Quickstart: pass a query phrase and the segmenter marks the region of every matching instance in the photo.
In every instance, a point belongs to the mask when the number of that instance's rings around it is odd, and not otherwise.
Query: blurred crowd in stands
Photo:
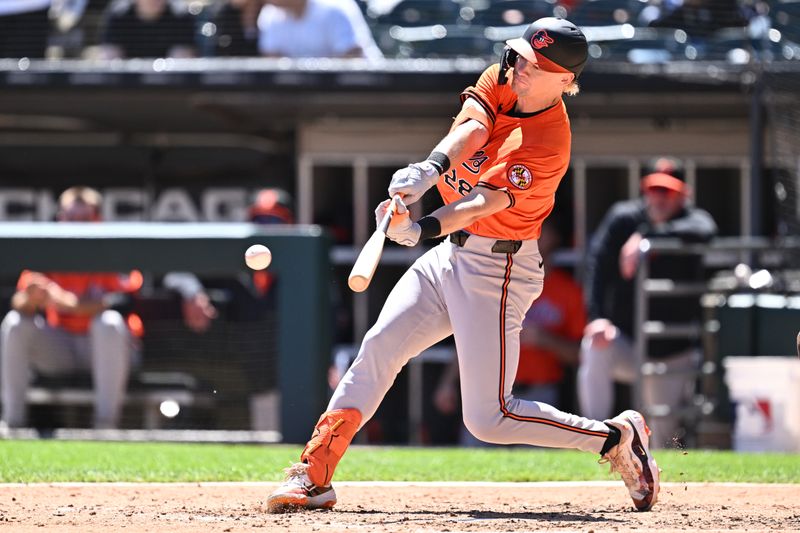
[[[800,1],[764,0],[5,0],[0,3],[0,57],[58,58],[203,57],[257,56],[303,58],[315,57],[408,58],[496,57],[506,39],[518,36],[526,22],[544,16],[564,16],[583,28],[591,44],[589,52],[593,59],[654,63],[676,60],[726,60],[733,63],[747,63],[754,57],[770,60],[800,59]]]

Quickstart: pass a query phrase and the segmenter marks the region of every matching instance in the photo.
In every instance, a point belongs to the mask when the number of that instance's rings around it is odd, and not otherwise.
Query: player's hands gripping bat
[[[439,171],[429,160],[411,164],[404,168],[397,170],[393,175],[388,190],[390,197],[398,195],[402,195],[405,205],[410,205],[419,200],[426,191],[436,184],[439,178]]]
[[[421,231],[419,224],[411,221],[408,210],[404,201],[398,194],[391,200],[386,200],[378,205],[375,211],[376,219],[376,224],[382,221],[386,211],[392,209],[394,213],[386,232],[386,236],[393,241],[405,246],[414,246],[419,242]]]
[[[379,207],[385,203],[388,207],[391,203],[391,208],[385,208],[382,213],[381,218],[377,221],[377,228],[365,244],[360,253],[354,265],[348,278],[348,286],[355,292],[363,292],[369,285],[381,256],[383,249],[387,232],[392,219],[395,208],[395,200],[400,200],[399,195],[391,200],[388,200],[379,205]]]

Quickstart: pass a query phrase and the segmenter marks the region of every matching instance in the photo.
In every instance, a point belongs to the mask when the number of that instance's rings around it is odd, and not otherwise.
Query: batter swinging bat
[[[370,284],[383,250],[387,230],[396,207],[394,198],[377,228],[365,244],[360,253],[354,265],[348,278],[348,286],[355,292],[363,292]]]

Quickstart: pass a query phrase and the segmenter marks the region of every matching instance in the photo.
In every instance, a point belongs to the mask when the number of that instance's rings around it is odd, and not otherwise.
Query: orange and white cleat
[[[643,417],[638,411],[628,410],[605,422],[621,431],[620,442],[604,455],[600,463],[610,463],[612,472],[618,472],[622,478],[638,511],[649,511],[657,501],[660,483],[660,472],[656,463],[648,448],[650,432]]]
[[[309,465],[304,463],[296,463],[285,470],[286,479],[267,499],[267,512],[272,513],[290,512],[305,509],[331,509],[337,501],[335,492],[332,486],[318,487],[311,482],[307,473]]]

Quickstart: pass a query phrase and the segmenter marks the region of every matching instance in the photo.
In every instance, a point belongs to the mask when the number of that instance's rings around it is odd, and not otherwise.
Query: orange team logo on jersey
[[[554,42],[554,39],[549,36],[545,30],[539,30],[531,37],[530,41],[533,48],[538,50],[547,47]]]
[[[530,188],[533,180],[532,174],[526,166],[519,164],[512,165],[508,172],[508,180],[516,187],[523,190]]]

